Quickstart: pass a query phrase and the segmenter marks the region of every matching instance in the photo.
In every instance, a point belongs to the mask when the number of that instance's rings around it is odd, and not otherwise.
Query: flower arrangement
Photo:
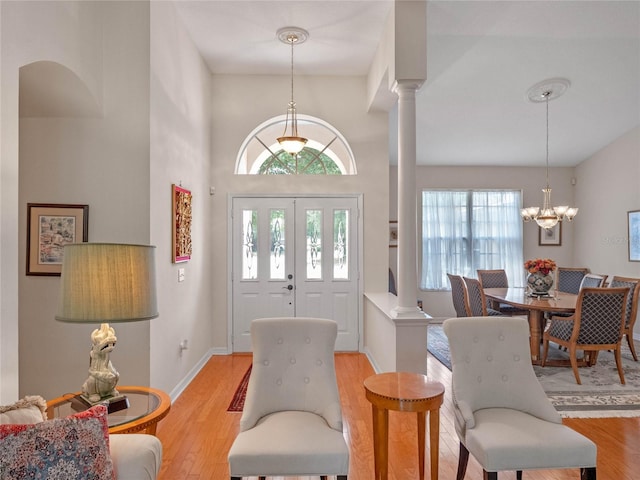
[[[534,259],[530,260],[527,260],[524,264],[525,269],[530,273],[535,273],[539,272],[546,275],[553,271],[556,267],[555,261],[548,259]]]

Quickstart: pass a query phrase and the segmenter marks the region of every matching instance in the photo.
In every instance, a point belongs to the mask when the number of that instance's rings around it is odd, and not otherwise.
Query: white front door
[[[359,278],[358,197],[234,197],[232,204],[232,292],[232,331],[233,352],[251,351],[249,328],[252,319],[264,317],[315,317],[330,318],[338,322],[337,351],[358,351],[360,317]]]

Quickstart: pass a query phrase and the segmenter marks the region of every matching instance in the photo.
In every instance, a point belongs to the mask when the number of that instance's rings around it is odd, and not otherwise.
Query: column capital
[[[395,80],[392,86],[392,91],[399,95],[412,91],[414,92],[418,90],[423,86],[424,80],[414,79],[398,79],[400,80]]]

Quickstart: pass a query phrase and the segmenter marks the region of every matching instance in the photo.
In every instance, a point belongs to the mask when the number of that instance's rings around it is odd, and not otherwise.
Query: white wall
[[[640,277],[640,262],[628,262],[628,244],[627,211],[640,209],[640,126],[624,135],[579,165],[576,169],[577,184],[576,203],[580,208],[579,215],[575,221],[576,240],[575,245],[575,259],[577,264],[587,265],[595,272]]]
[[[229,210],[228,195],[234,193],[282,194],[287,193],[363,193],[364,237],[364,262],[361,276],[365,290],[385,291],[387,275],[386,249],[387,245],[386,233],[388,217],[388,140],[387,115],[382,113],[366,113],[366,82],[364,78],[342,77],[295,77],[295,98],[299,112],[321,118],[336,127],[346,138],[354,152],[358,173],[354,176],[270,176],[234,175],[233,171],[238,150],[246,136],[258,125],[268,119],[285,113],[290,92],[290,84],[286,76],[235,76],[213,75],[213,93],[212,184],[216,189],[210,226],[214,231],[212,247],[214,271],[213,288],[213,302],[215,306],[214,347],[224,347],[229,333],[227,320],[229,273],[227,268],[228,258],[227,239]]]
[[[19,121],[18,108],[20,67],[41,60],[55,61],[70,69],[90,87],[96,96],[101,87],[98,72],[102,64],[102,56],[98,54],[101,40],[101,28],[97,28],[93,16],[98,4],[90,6],[86,3],[22,2],[0,2],[1,27],[0,58],[3,67],[0,71],[1,99],[0,129],[2,140],[0,147],[0,232],[0,263],[1,267],[0,290],[0,399],[3,403],[16,401],[19,389],[18,291],[24,275],[24,213],[27,207],[18,199],[19,177]],[[70,347],[64,339],[62,343],[51,341],[45,350],[56,356]],[[52,321],[52,311],[47,311],[44,316],[33,320],[39,322],[40,318]],[[50,297],[51,285],[55,281],[47,283],[43,281],[37,283],[46,285],[46,294]],[[30,300],[43,302],[48,298],[34,294]]]
[[[418,166],[416,170],[416,187],[418,198],[418,225],[421,221],[420,198],[421,191],[426,188],[470,188],[521,189],[523,193],[523,204],[535,206],[542,204],[542,189],[545,183],[545,168],[465,167]],[[561,246],[538,246],[538,226],[534,223],[524,223],[524,259],[540,257],[553,258],[561,266],[572,266],[574,262],[573,249],[574,228],[581,218],[581,212],[573,223],[564,222],[563,226]],[[557,204],[568,204],[573,205],[578,203],[574,198],[574,189],[571,183],[575,171],[571,168],[551,168],[550,173],[550,185],[552,189],[552,203]],[[423,301],[423,310],[434,317],[455,316],[450,292],[429,292],[419,291],[417,297]],[[390,167],[390,220],[397,220],[397,167]],[[396,257],[396,248],[390,248],[389,253],[390,264],[395,273]]]
[[[21,2],[8,9],[13,15],[15,32],[14,42],[23,41],[24,32],[30,32],[32,51],[27,48],[15,48],[22,56],[13,60],[9,73],[15,76],[17,68],[32,60],[54,60],[80,75],[89,89],[100,87],[97,96],[101,102],[102,114],[93,118],[53,116],[20,118],[19,126],[18,265],[17,279],[19,287],[19,395],[38,393],[48,398],[79,389],[87,376],[89,336],[95,326],[57,323],[54,319],[60,284],[59,277],[25,276],[26,215],[28,202],[89,204],[89,241],[149,244],[149,4],[144,2],[99,2],[83,4],[52,2],[39,3]],[[137,324],[115,325],[118,345],[111,358],[121,375],[121,384],[149,384],[149,321]],[[68,41],[75,46],[64,57],[58,49]]]
[[[151,384],[168,392],[174,390],[206,356],[214,341],[213,328],[214,321],[225,322],[223,313],[213,314],[214,305],[212,301],[211,208],[214,198],[209,196],[210,175],[211,115],[211,76],[170,2],[151,2],[151,197],[150,214],[152,243],[158,245],[157,258],[157,281],[160,317],[151,323]],[[193,223],[192,230],[193,255],[191,261],[175,264],[171,262],[171,184],[180,184],[192,192]],[[185,281],[178,283],[178,269],[185,269]],[[181,352],[178,344],[186,338],[189,348]]]
[[[622,136],[576,167],[577,186],[576,191],[576,204],[581,209],[575,220],[574,260],[576,265],[587,265],[594,273],[640,278],[640,262],[629,262],[628,257],[628,236],[627,211],[640,210],[640,127],[636,127]],[[640,323],[636,322],[634,338],[640,338]]]

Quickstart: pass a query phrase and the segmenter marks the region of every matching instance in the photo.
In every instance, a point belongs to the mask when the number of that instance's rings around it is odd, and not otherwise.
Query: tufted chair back
[[[581,480],[596,480],[596,465],[597,449],[592,441],[563,424],[560,416],[547,397],[533,370],[529,342],[528,320],[518,317],[470,317],[446,319],[443,325],[450,344],[452,371],[452,394],[456,430],[461,443],[456,479],[464,479],[469,456],[473,456],[482,467],[484,480],[497,480],[499,471],[516,470],[516,478],[521,479],[523,470],[566,468],[580,468]]]
[[[560,416],[549,401],[534,372],[531,361],[529,341],[529,328],[527,319],[516,317],[469,317],[447,319],[442,326],[449,340],[452,366],[452,388],[456,418],[456,431],[464,439],[466,429],[475,426],[474,415],[476,411],[489,408],[502,408],[518,410],[542,419],[556,423],[561,423]]]
[[[296,317],[298,318],[265,318],[252,321],[251,332],[253,351],[253,364],[240,426],[241,432],[253,428],[261,418],[274,412],[287,411],[307,411],[323,417],[331,428],[342,432],[342,417],[334,361],[334,351],[337,334],[337,324],[334,320]]]

